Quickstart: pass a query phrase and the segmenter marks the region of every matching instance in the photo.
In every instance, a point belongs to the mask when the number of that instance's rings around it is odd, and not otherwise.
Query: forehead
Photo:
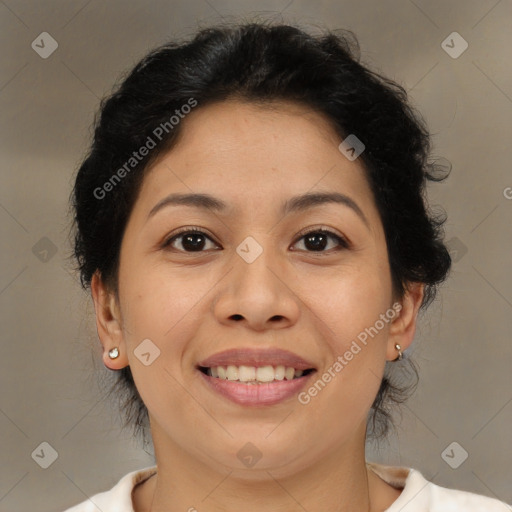
[[[183,138],[196,142],[205,135],[231,136],[242,137],[251,132],[261,131],[260,136],[254,142],[265,141],[265,136],[274,136],[278,134],[290,137],[299,137],[314,132],[316,136],[325,139],[326,144],[335,143],[338,137],[334,122],[325,114],[307,105],[297,102],[286,100],[271,100],[252,102],[239,99],[229,99],[208,104],[204,106],[200,105],[184,118],[183,129]],[[215,126],[220,132],[211,133],[210,128]],[[287,128],[286,132],[281,132],[283,126]]]
[[[144,180],[139,199],[148,211],[166,195],[172,192],[191,193],[210,193],[224,199],[235,213],[241,209],[260,208],[263,204],[276,203],[279,207],[288,197],[315,191],[336,191],[355,197],[371,209],[373,201],[362,163],[359,159],[351,162],[337,149],[342,139],[328,117],[305,106],[291,102],[271,102],[263,105],[231,100],[196,108],[182,120],[181,133],[176,145],[157,160]]]

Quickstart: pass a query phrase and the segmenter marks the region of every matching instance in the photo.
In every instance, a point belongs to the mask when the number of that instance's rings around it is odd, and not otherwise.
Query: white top
[[[385,481],[394,487],[402,490],[400,497],[384,512],[512,512],[512,507],[498,500],[463,491],[444,488],[427,481],[419,471],[410,468],[386,466],[374,463],[368,463],[369,467]],[[63,512],[114,512],[134,512],[131,494],[135,486],[153,476],[156,472],[157,466],[152,466],[128,473],[109,491],[99,493],[81,503]]]

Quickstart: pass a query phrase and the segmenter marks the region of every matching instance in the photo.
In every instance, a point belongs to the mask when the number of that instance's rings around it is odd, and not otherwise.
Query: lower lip
[[[231,381],[209,376],[199,370],[198,371],[208,386],[214,391],[236,403],[242,405],[252,406],[277,404],[299,393],[301,389],[305,386],[310,376],[317,372],[314,371],[305,376],[290,380],[274,381],[270,383],[264,383],[255,385],[245,384],[235,381]]]

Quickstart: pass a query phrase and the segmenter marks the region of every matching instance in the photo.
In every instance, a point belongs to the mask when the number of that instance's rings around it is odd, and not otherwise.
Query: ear
[[[120,312],[114,292],[108,291],[97,270],[93,276],[91,282],[91,292],[94,303],[98,336],[103,347],[103,362],[106,367],[113,370],[118,370],[128,366],[127,350],[124,342],[121,317]],[[117,346],[120,355],[115,359],[111,359],[107,353],[112,349]]]
[[[396,344],[400,345],[402,352],[410,346],[413,340],[416,331],[417,317],[424,293],[424,283],[415,283],[408,283],[407,289],[402,300],[398,301],[401,307],[398,312],[399,307],[392,307],[398,313],[390,325],[386,359],[392,361],[398,357],[398,351],[395,347]]]

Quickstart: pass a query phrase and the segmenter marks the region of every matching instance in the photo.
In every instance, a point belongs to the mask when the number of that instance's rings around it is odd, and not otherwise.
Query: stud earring
[[[399,344],[395,344],[395,348],[398,352],[398,357],[392,361],[401,361],[403,358],[403,354],[401,350],[401,346]]]
[[[115,347],[109,351],[108,354],[111,359],[116,359],[119,355],[119,351],[117,347]]]

